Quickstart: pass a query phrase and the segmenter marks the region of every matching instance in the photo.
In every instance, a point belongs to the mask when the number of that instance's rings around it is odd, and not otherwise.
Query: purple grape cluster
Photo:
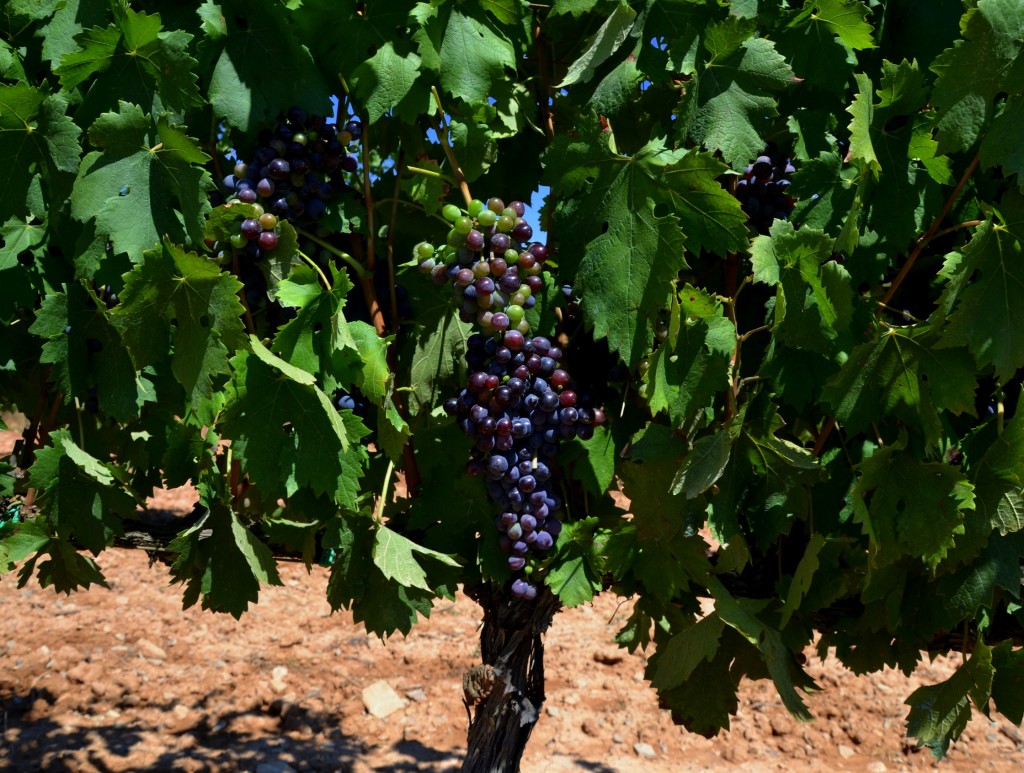
[[[437,285],[449,284],[462,321],[477,324],[487,333],[514,330],[526,335],[531,330],[524,313],[533,307],[544,284],[541,274],[548,255],[547,246],[531,241],[533,229],[523,218],[526,206],[518,200],[506,205],[500,198],[492,198],[485,202],[473,199],[464,211],[453,205],[446,205],[441,213],[452,225],[443,247],[437,248],[428,242],[420,242],[413,251],[420,270],[431,275]]]
[[[743,177],[737,181],[735,196],[739,201],[751,224],[760,234],[767,234],[774,219],[787,220],[797,201],[787,193],[790,183],[789,177],[796,171],[790,160],[769,146],[762,155],[757,158],[753,164],[746,167]]]
[[[260,133],[257,146],[249,156],[249,162],[239,160],[223,181],[223,187],[230,200],[237,200],[257,207],[257,216],[243,222],[240,233],[231,238],[236,249],[244,249],[255,259],[278,245],[275,229],[261,225],[264,217],[274,217],[275,226],[279,219],[315,223],[325,215],[327,203],[346,187],[345,174],[357,170],[356,154],[349,153],[347,145],[361,137],[361,123],[350,121],[341,129],[321,116],[309,115],[302,109],[294,107],[275,126]]]
[[[465,389],[445,402],[445,411],[456,418],[462,431],[474,440],[474,448],[466,468],[469,475],[486,477],[488,494],[503,509],[495,524],[501,535],[501,549],[509,553],[508,564],[513,571],[520,572],[527,568],[527,556],[550,550],[562,527],[556,516],[562,503],[550,486],[560,440],[578,437],[587,440],[605,419],[603,410],[589,407],[587,397],[576,394],[569,373],[560,366],[562,350],[545,337],[528,338],[516,329],[489,336],[474,334],[468,341],[467,361],[474,370]],[[537,588],[520,576],[510,586],[517,598],[535,599]]]

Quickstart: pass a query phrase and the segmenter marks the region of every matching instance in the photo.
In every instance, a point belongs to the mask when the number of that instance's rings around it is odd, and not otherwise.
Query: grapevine
[[[941,758],[975,712],[1000,711],[1020,725],[1024,613],[1019,602],[1024,552],[1024,419],[1018,409],[1024,367],[1020,118],[1022,0],[921,5],[894,0],[769,3],[595,2],[270,3],[212,0],[141,12],[129,3],[10,3],[0,21],[0,407],[19,429],[9,458],[0,461],[0,590],[33,582],[66,593],[104,583],[104,550],[132,542],[154,490],[192,485],[194,510],[159,545],[186,605],[242,616],[279,577],[278,559],[325,566],[328,602],[377,636],[410,635],[419,619],[461,588],[482,606],[480,663],[494,692],[470,699],[469,768],[513,771],[541,711],[544,631],[558,611],[612,592],[633,604],[616,642],[647,657],[645,676],[679,725],[709,736],[728,726],[741,680],[771,677],[788,712],[808,720],[806,646],[860,674],[895,666],[908,674],[930,652],[960,650],[965,662],[952,678],[909,695],[906,732]],[[507,197],[473,199],[470,188]]]

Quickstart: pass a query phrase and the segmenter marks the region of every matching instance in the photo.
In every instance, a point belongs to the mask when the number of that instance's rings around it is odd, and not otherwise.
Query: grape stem
[[[390,458],[384,480],[380,496],[373,516],[375,523],[380,524],[387,495],[390,485],[390,481],[394,468],[394,463]]]
[[[105,316],[109,316],[109,310],[104,302],[100,299],[91,283],[87,279],[82,279],[81,283],[93,302],[96,306],[97,310]]]
[[[375,251],[375,245],[374,210],[371,186],[369,156],[369,125],[364,125],[362,129],[361,140],[363,163],[362,173],[365,205],[367,214],[367,253],[366,268],[372,273],[375,269],[376,262]]]
[[[353,257],[335,247],[328,242],[322,239],[300,227],[296,228],[297,233],[319,245],[343,261],[354,270],[359,278],[363,279],[372,277],[372,274]]]
[[[462,193],[466,206],[473,200],[467,182],[454,154],[453,150],[448,139],[448,125],[445,121],[445,115],[439,92],[436,87],[432,85],[432,91],[438,110],[439,118],[435,120],[434,116],[428,116],[451,166],[454,177]]]
[[[331,283],[318,264],[311,258],[299,249],[298,253],[300,257],[316,271],[328,292],[332,292],[333,288]]]
[[[438,171],[410,165],[406,165],[405,169],[413,173],[431,177],[455,184],[455,180],[448,176]]]

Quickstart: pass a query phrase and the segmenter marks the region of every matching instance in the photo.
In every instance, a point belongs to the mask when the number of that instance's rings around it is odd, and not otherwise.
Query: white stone
[[[406,706],[407,702],[401,698],[385,680],[380,680],[367,687],[362,691],[362,700],[368,712],[375,717],[383,719]]]

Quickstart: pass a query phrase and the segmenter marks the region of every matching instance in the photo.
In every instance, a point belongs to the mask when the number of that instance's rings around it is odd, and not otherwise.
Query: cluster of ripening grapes
[[[526,206],[518,200],[506,205],[499,197],[486,201],[472,200],[464,212],[454,205],[446,205],[441,213],[452,225],[444,245],[440,248],[423,241],[415,247],[414,254],[421,271],[430,274],[437,285],[451,283],[453,298],[459,310],[460,320],[469,323],[476,322],[487,333],[514,330],[526,335],[530,329],[524,314],[536,304],[536,294],[543,288],[542,269],[548,254],[547,246],[536,242],[530,243],[533,229],[523,218]]]
[[[791,183],[788,177],[796,171],[790,160],[769,146],[763,155],[759,156],[752,165],[747,166],[741,179],[737,181],[735,195],[747,215],[752,226],[761,234],[767,234],[774,219],[787,220],[795,205],[795,199],[787,193]]]
[[[307,114],[303,109],[293,107],[275,126],[260,133],[257,146],[249,156],[250,162],[238,161],[223,182],[224,191],[230,198],[255,207],[255,216],[244,220],[239,232],[231,236],[232,246],[255,259],[274,249],[278,242],[277,226],[282,219],[316,222],[324,216],[327,203],[345,187],[344,173],[356,171],[356,156],[348,152],[347,146],[361,136],[361,123],[352,120],[341,129],[320,116]]]
[[[496,520],[502,550],[509,553],[508,565],[515,572],[533,573],[526,560],[530,553],[546,553],[553,545],[563,526],[556,516],[562,503],[551,487],[560,440],[578,437],[587,440],[605,420],[604,411],[590,407],[587,398],[576,393],[569,373],[560,366],[563,351],[544,336],[529,338],[518,330],[509,330],[490,336],[475,334],[468,341],[467,361],[473,371],[467,387],[445,402],[445,412],[454,416],[463,432],[475,440],[467,470],[469,475],[486,477],[488,494],[503,511]],[[518,598],[535,599],[538,589],[521,576],[512,583],[511,590]]]

